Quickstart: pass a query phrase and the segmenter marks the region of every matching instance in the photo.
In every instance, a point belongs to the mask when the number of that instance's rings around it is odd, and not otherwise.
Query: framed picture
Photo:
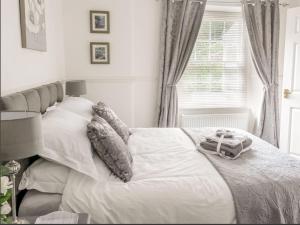
[[[22,47],[34,50],[41,51],[47,51],[46,38],[46,33],[45,10],[45,0],[20,0],[20,15],[21,29]]]
[[[93,33],[110,33],[110,15],[108,11],[90,11],[90,32]]]
[[[90,45],[91,63],[92,64],[110,64],[110,47],[109,43],[105,42],[91,42]]]

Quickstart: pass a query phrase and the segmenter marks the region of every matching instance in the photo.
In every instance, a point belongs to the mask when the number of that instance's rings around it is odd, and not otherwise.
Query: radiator
[[[249,113],[232,113],[230,114],[191,114],[189,115],[185,114],[181,114],[181,127],[191,128],[212,127],[220,127],[237,128],[242,129],[247,131],[248,130],[249,120]]]

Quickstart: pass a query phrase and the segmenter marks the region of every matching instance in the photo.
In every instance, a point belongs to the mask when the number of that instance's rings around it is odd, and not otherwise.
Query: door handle
[[[288,98],[291,93],[292,95],[292,92],[288,89],[284,89],[284,98]]]

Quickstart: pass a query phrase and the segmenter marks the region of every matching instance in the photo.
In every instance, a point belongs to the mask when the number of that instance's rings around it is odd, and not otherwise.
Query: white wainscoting
[[[87,94],[85,97],[95,102],[102,101],[111,106],[113,109],[128,126],[133,127],[151,127],[155,126],[155,122],[157,99],[157,77],[141,76],[94,76],[82,75],[80,76],[71,76],[67,77],[67,80],[73,80],[84,79],[87,83]]]

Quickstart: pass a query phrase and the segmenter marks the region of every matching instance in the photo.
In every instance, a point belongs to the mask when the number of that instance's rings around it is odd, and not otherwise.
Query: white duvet
[[[148,129],[134,129],[129,141],[129,147],[132,153],[134,161],[133,168],[133,179],[128,183],[124,183],[112,175],[106,168],[98,157],[94,158],[99,174],[99,181],[95,181],[90,178],[75,171],[70,173],[64,192],[61,205],[62,210],[89,213],[94,223],[231,223],[235,222],[235,215],[233,199],[227,184],[208,160],[196,150],[191,140],[179,129]]]

